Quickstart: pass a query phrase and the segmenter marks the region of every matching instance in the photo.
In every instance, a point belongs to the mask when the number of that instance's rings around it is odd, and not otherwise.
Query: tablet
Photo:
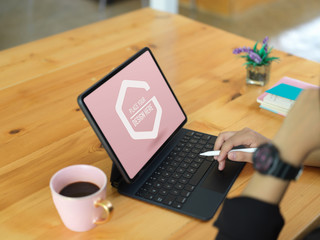
[[[174,135],[187,122],[187,117],[172,90],[169,84],[149,48],[144,48],[137,53],[106,76],[81,94],[78,98],[78,104],[107,152],[127,183],[131,183],[136,180],[139,176],[155,158]]]

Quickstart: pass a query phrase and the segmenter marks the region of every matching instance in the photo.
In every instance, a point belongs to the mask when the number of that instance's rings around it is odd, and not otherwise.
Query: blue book
[[[283,83],[280,84],[266,91],[268,93],[272,94],[285,98],[292,100],[296,100],[299,95],[302,91],[303,89],[290,85]]]

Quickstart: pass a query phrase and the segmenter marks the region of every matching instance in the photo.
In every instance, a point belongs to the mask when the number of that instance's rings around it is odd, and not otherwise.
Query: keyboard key
[[[168,183],[165,183],[163,186],[164,188],[169,190],[173,188],[173,185]]]
[[[199,141],[197,139],[192,139],[191,138],[190,143],[193,143],[195,144]]]
[[[148,186],[152,186],[152,183],[149,181],[148,181],[144,183],[146,184],[144,185]]]
[[[211,138],[208,142],[208,143],[213,144],[215,143],[216,137],[211,137]]]
[[[171,152],[170,155],[172,157],[176,157],[178,154],[178,152],[174,151],[175,152]]]
[[[177,179],[171,178],[173,179],[169,179],[168,182],[168,183],[173,184],[177,183]]]
[[[203,158],[198,157],[194,159],[194,162],[198,163],[202,163],[203,162]]]
[[[207,141],[211,139],[211,136],[209,135],[205,135],[201,137],[203,138],[202,139]]]
[[[175,186],[175,188],[180,190],[184,188],[184,185],[180,183],[177,183]]]
[[[162,184],[160,182],[156,182],[152,185],[157,188],[161,188]]]
[[[175,202],[171,205],[174,207],[179,209],[182,208],[182,204],[177,202]]]
[[[191,148],[185,147],[183,150],[183,152],[187,152],[187,153],[191,151]]]
[[[187,147],[191,149],[194,148],[194,144],[188,143],[187,142],[186,147]]]
[[[206,144],[204,147],[208,149],[213,149],[214,145],[215,144]]]
[[[192,177],[192,174],[187,172],[186,171],[183,175],[183,177],[188,178],[188,179]]]
[[[174,172],[175,168],[176,167],[170,166],[169,167],[168,166],[166,170],[169,172]]]
[[[189,136],[185,136],[184,135],[183,140],[187,140],[187,143],[191,138]]]
[[[201,149],[196,149],[196,148],[191,151],[191,152],[197,155],[198,155],[202,152]]]
[[[188,181],[189,180],[185,178],[181,178],[180,180],[179,178],[179,182],[185,185]]]
[[[185,197],[177,197],[176,200],[176,202],[184,204],[182,203],[186,203],[184,202],[188,199]]]
[[[191,192],[184,190],[182,190],[180,194],[181,196],[185,197],[189,197],[191,193]]]
[[[178,173],[183,174],[185,172],[185,168],[178,167],[176,171]]]
[[[159,192],[159,194],[163,195],[167,195],[168,194],[168,190],[164,189],[161,189]]]
[[[144,198],[151,200],[155,197],[154,196],[153,194],[149,194],[149,193],[145,195]]]
[[[198,144],[200,143],[197,144],[193,147],[200,149],[204,148],[203,147],[203,144]]]
[[[172,177],[178,179],[181,177],[181,174],[176,172],[172,174]]]
[[[171,164],[171,166],[176,167],[180,166],[179,165],[179,162],[177,161],[173,161]]]
[[[160,202],[162,202],[164,199],[164,197],[160,195],[158,195],[155,199],[155,201]]]
[[[187,169],[187,172],[192,173],[192,174],[196,172],[197,169],[191,167]]]
[[[195,162],[194,161],[191,165],[191,167],[195,168],[199,168],[200,164]]]
[[[175,196],[169,195],[163,200],[163,203],[170,206],[171,205],[172,205],[176,198]]]
[[[186,185],[184,189],[191,192],[192,191],[195,189],[195,186],[189,184],[187,185]]]
[[[188,154],[185,152],[180,152],[179,155],[180,157],[184,157]]]
[[[176,189],[174,189],[170,191],[170,194],[177,196],[180,195],[180,190]]]
[[[150,188],[149,191],[149,193],[155,194],[159,191],[155,188]]]
[[[163,183],[164,182],[166,181],[166,178],[162,176],[161,175],[158,179],[158,181]]]
[[[189,163],[184,162],[182,163],[181,163],[180,167],[185,168],[187,168],[189,165]]]
[[[192,136],[196,133],[193,131],[189,131],[184,135],[188,136]]]
[[[183,149],[182,148],[178,146],[177,145],[174,149],[174,151],[179,152]]]

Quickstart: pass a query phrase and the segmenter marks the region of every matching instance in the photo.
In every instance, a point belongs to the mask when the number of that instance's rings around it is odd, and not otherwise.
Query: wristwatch
[[[284,180],[297,180],[300,176],[302,172],[303,168],[301,167],[296,167],[289,164],[282,160],[280,156],[279,150],[272,143],[266,143],[259,146],[253,155],[253,165],[256,170],[262,174],[266,175],[270,175]]]

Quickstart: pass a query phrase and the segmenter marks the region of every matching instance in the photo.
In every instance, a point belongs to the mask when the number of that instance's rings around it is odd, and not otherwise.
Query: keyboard
[[[173,149],[166,158],[151,176],[147,180],[137,192],[136,195],[146,199],[167,205],[176,208],[180,209],[192,194],[193,191],[200,181],[208,169],[213,164],[217,164],[216,161],[212,161],[212,157],[208,157],[200,156],[199,154],[213,149],[216,137],[189,130],[183,137],[177,145]]]

